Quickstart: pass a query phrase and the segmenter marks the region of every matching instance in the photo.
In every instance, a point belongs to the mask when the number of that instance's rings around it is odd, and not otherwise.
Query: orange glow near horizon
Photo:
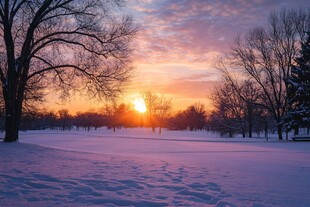
[[[307,0],[295,1],[283,0],[280,5],[277,1],[207,1],[200,0],[192,1],[181,1],[167,0],[163,1],[145,0],[136,0],[132,1],[127,1],[129,6],[135,19],[139,25],[139,31],[133,42],[134,54],[133,58],[136,69],[134,79],[130,87],[128,95],[135,94],[142,90],[149,90],[173,99],[173,111],[183,110],[195,103],[200,103],[205,105],[207,111],[213,110],[212,93],[216,85],[221,84],[221,74],[217,68],[218,60],[227,56],[238,35],[244,34],[256,26],[264,25],[268,20],[266,14],[271,13],[281,7],[285,7],[289,8],[296,7],[297,4],[304,5]]]
[[[163,1],[145,0],[134,0],[127,3],[128,8],[140,29],[131,44],[133,49],[132,58],[132,65],[135,69],[128,87],[119,99],[117,104],[125,103],[134,108],[137,112],[144,113],[148,110],[142,101],[138,98],[141,91],[150,91],[172,99],[173,112],[184,110],[189,106],[196,103],[204,104],[208,112],[213,111],[212,93],[216,85],[221,84],[221,74],[216,67],[219,59],[229,53],[235,38],[238,34],[244,34],[254,26],[258,26],[257,22],[263,23],[267,21],[266,12],[272,12],[280,6],[276,1],[250,1],[233,1],[229,3],[225,1],[177,1],[167,0]],[[71,114],[93,110],[102,110],[105,106],[105,101],[94,101],[81,95],[76,95],[64,103],[57,100],[57,94],[50,92],[45,105],[45,109],[57,111],[61,109],[68,109]],[[296,1],[283,0],[281,6],[291,7],[296,5]]]
[[[147,109],[144,101],[142,98],[137,98],[139,99],[135,99],[134,102],[134,109],[139,112],[142,113],[146,112]]]

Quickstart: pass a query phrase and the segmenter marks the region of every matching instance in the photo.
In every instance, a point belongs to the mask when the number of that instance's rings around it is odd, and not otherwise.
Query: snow
[[[267,206],[298,207],[309,206],[310,200],[310,142],[277,141],[276,138],[267,143],[263,138],[244,139],[240,138],[220,138],[216,135],[207,132],[165,131],[160,135],[152,133],[150,129],[127,129],[117,130],[114,134],[112,130],[101,129],[96,131],[29,131],[20,133],[20,143],[0,143],[0,206],[209,206],[220,207],[247,206],[256,207]]]

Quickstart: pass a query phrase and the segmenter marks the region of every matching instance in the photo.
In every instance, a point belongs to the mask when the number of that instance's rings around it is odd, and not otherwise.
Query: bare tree
[[[218,87],[213,91],[212,98],[214,105],[216,109],[212,114],[212,122],[217,126],[212,128],[222,134],[220,135],[228,134],[230,138],[237,133],[241,133],[245,138],[245,131],[246,129],[244,117],[246,112],[245,107],[245,102],[243,102],[238,93],[232,88],[230,84],[225,83]]]
[[[253,132],[254,126],[253,126],[255,121],[257,124],[257,119],[261,119],[261,117],[263,113],[262,107],[259,107],[261,106],[254,104],[257,103],[260,99],[260,95],[259,90],[254,82],[249,80],[245,80],[242,84],[240,89],[238,91],[234,91],[238,93],[240,101],[244,102],[244,109],[245,111],[244,122],[247,125],[244,127],[248,129],[248,135],[251,139]],[[237,92],[241,92],[240,94]],[[246,98],[245,100],[242,98]]]
[[[108,128],[113,128],[114,133],[116,131],[117,123],[117,114],[116,114],[118,106],[117,101],[118,100],[114,100],[111,102],[106,104],[103,110],[105,112],[103,112],[107,117],[107,124]]]
[[[84,127],[85,130],[90,131],[90,130],[93,126],[96,131],[98,127],[104,126],[104,118],[103,114],[98,113],[93,110],[89,110],[89,111],[82,113],[83,112],[79,112],[72,118],[73,120],[73,125],[75,125],[77,131],[78,129],[79,131],[79,127]]]
[[[245,36],[238,37],[232,49],[230,61],[230,67],[237,69],[242,77],[243,74],[248,80],[252,81],[260,92],[260,99],[255,104],[267,109],[274,118],[277,123],[278,135],[280,140],[282,140],[282,128],[283,124],[282,119],[288,108],[287,99],[287,86],[284,80],[288,78],[293,61],[297,54],[300,46],[300,41],[304,38],[306,33],[310,28],[310,13],[306,10],[291,10],[283,9],[271,14],[267,27],[258,27],[253,29]],[[223,72],[226,79],[238,91],[237,82],[228,71],[223,64],[220,68]]]
[[[159,132],[161,135],[162,127],[163,127],[165,122],[169,116],[171,112],[172,108],[172,106],[171,99],[169,99],[162,95],[162,96],[159,97],[156,106],[156,110],[155,115],[159,128]]]
[[[130,52],[129,44],[136,30],[129,16],[120,17],[120,12],[116,8],[122,6],[122,0],[40,0],[33,1],[22,0],[0,0],[0,76],[5,108],[5,142],[18,141],[18,132],[22,110],[22,106],[26,97],[26,91],[33,92],[33,84],[36,83],[43,88],[51,86],[57,90],[61,90],[64,98],[74,90],[79,91],[86,91],[91,97],[113,97],[119,94],[130,76],[131,69],[130,64]]]
[[[162,95],[160,96],[155,93],[151,91],[145,91],[141,93],[141,97],[142,97],[145,103],[147,110],[147,114],[148,120],[153,132],[155,132],[156,127],[159,127],[159,133],[161,133],[163,127],[165,122],[170,114],[172,109],[172,100]]]
[[[154,92],[150,91],[145,91],[140,93],[145,103],[147,109],[147,113],[150,126],[152,127],[152,131],[155,132],[156,124],[156,112],[158,97]]]
[[[188,122],[186,116],[185,111],[180,111],[178,112],[171,117],[169,118],[168,123],[168,128],[172,130],[186,130],[188,126]]]
[[[235,133],[241,133],[245,137],[247,131],[249,137],[252,137],[253,129],[253,123],[260,114],[261,108],[254,104],[258,100],[260,95],[257,91],[253,82],[246,80],[241,82],[241,84],[232,86],[230,83],[224,80],[224,84],[216,88],[213,92],[212,98],[214,103],[215,108],[216,108],[212,115],[213,123],[216,122],[222,126],[217,126],[216,130],[221,132],[223,134],[228,133],[230,137]],[[217,114],[217,118],[213,117]]]
[[[206,114],[205,105],[200,103],[196,103],[190,106],[184,111],[187,122],[188,128],[189,126],[190,131],[197,130],[201,130],[205,127],[206,121]]]
[[[58,111],[58,118],[60,125],[59,127],[64,131],[66,129],[68,129],[70,131],[72,127],[72,116],[70,115],[68,110],[66,109],[62,109]]]

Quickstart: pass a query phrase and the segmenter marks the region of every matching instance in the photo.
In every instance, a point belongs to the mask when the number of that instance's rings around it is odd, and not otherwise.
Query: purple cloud
[[[266,0],[255,0],[251,1],[245,0],[223,0],[219,1],[203,0],[176,0],[154,1],[146,1],[136,0],[132,7],[141,18],[137,19],[141,25],[141,30],[138,40],[144,42],[143,47],[137,50],[138,56],[140,56],[145,60],[152,57],[153,55],[165,59],[169,56],[173,59],[177,58],[185,59],[189,61],[195,61],[203,59],[202,56],[211,51],[216,51],[223,53],[228,51],[233,40],[237,34],[242,33],[255,26],[264,25],[271,11],[283,7],[293,7],[309,5],[309,0],[276,0],[272,1]],[[191,56],[190,60],[187,56]]]

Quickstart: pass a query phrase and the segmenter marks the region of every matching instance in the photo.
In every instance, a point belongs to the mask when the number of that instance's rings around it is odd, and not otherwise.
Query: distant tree
[[[50,111],[51,112],[43,113],[43,117],[44,121],[46,124],[46,126],[52,130],[57,126],[57,116],[54,112]]]
[[[186,130],[188,126],[188,122],[186,116],[185,111],[180,111],[178,112],[174,115],[168,119],[168,128],[172,130]]]
[[[38,0],[34,1],[20,0],[0,1],[0,78],[5,108],[5,142],[17,141],[23,104],[26,97],[39,94],[31,92],[40,88],[50,87],[50,89],[61,90],[63,97],[67,97],[73,89],[86,90],[91,97],[115,97],[121,92],[131,74],[129,44],[136,31],[129,16],[120,17],[120,12],[115,11],[114,7],[122,6],[122,0]]]
[[[213,122],[217,124],[215,131],[221,132],[221,135],[228,134],[231,138],[234,134],[241,133],[245,138],[245,119],[244,121],[246,111],[245,110],[245,104],[239,96],[237,92],[228,84],[224,84],[221,86],[216,88],[214,92],[212,97],[214,105],[217,110],[211,115],[213,116],[217,115],[216,119],[212,118]]]
[[[217,132],[222,136],[229,135],[227,136],[232,137],[240,132],[238,126],[239,128],[239,124],[234,121],[234,119],[227,117],[223,110],[219,110],[221,111],[212,111],[207,118],[207,125],[209,130]]]
[[[230,137],[234,134],[239,133],[246,137],[246,132],[248,132],[248,136],[252,137],[254,123],[260,115],[262,109],[254,103],[259,99],[260,94],[257,91],[254,83],[248,80],[243,81],[242,80],[240,84],[232,86],[228,80],[228,82],[224,80],[222,85],[216,88],[213,93],[212,97],[214,105],[216,109],[212,114],[212,119],[209,119],[208,124],[211,124],[214,130],[219,132],[223,135],[228,133]],[[214,127],[216,122],[219,126]],[[217,118],[214,116],[218,116]]]
[[[196,103],[190,106],[184,111],[187,122],[188,128],[189,126],[190,131],[197,130],[201,130],[205,127],[206,121],[206,112],[205,107],[203,104],[199,103]]]
[[[105,124],[105,117],[103,116],[104,115],[96,112],[91,112],[89,113],[88,114],[88,115],[91,121],[91,127],[94,127],[95,131],[96,130],[100,127],[104,126]]]
[[[155,132],[156,127],[159,127],[159,133],[163,132],[162,131],[162,128],[166,125],[168,118],[172,110],[172,100],[168,98],[163,95],[160,96],[155,93],[151,91],[145,91],[141,93],[141,97],[142,97],[145,103],[146,107],[147,119],[148,117],[148,123],[151,127],[153,132]]]
[[[72,126],[72,116],[70,115],[68,110],[66,109],[61,109],[63,110],[59,110],[58,113],[59,118],[58,119],[60,126],[63,131],[67,129],[70,130],[71,130]]]
[[[141,93],[141,95],[145,103],[147,110],[147,112],[148,120],[153,132],[155,132],[156,124],[156,114],[158,98],[157,94],[151,91],[145,91]]]
[[[117,103],[118,102],[114,101],[111,103],[107,103],[104,108],[103,111],[105,112],[103,112],[107,118],[107,127],[110,128],[108,129],[113,128],[114,133],[116,131],[117,123],[117,118],[116,113],[117,107]]]
[[[231,52],[229,67],[237,69],[235,71],[240,71],[240,75],[253,82],[256,86],[260,93],[260,100],[254,103],[268,110],[273,117],[277,124],[278,138],[282,140],[282,136],[283,118],[286,113],[288,108],[287,91],[287,85],[285,81],[289,75],[293,61],[299,49],[299,42],[305,38],[305,31],[309,31],[310,25],[310,12],[306,10],[282,9],[271,14],[267,27],[257,27],[251,30],[247,35],[237,38]],[[235,81],[225,67],[220,67],[224,75],[231,84],[237,89]]]
[[[116,122],[116,127],[119,128],[126,127],[128,124],[127,116],[129,112],[129,106],[123,103],[119,105],[116,109],[114,114],[115,124]]]
[[[289,108],[287,117],[286,118],[286,122],[289,129],[295,129],[295,134],[298,134],[299,127],[307,127],[309,130],[310,124],[310,32],[308,32],[308,37],[306,41],[302,43],[301,52],[301,56],[296,59],[296,65],[293,66],[290,75],[287,79],[288,89]]]
[[[78,112],[73,118],[73,123],[76,127],[76,130],[79,130],[80,127],[83,127],[85,130],[90,131],[90,129],[93,127],[96,131],[98,127],[101,127],[105,125],[105,119],[104,115],[99,113],[92,110],[89,111],[85,112]]]
[[[201,130],[205,128],[206,126],[206,117],[207,115],[204,104],[198,103],[196,103],[189,106],[184,110],[178,112],[167,119],[167,127],[172,130],[184,130],[189,129],[190,131],[197,130]]]
[[[171,99],[169,99],[162,95],[162,96],[159,97],[156,104],[155,116],[157,123],[159,127],[159,133],[161,133],[163,127],[164,127],[167,120],[170,115],[172,108],[172,103]]]
[[[114,133],[115,132],[117,128],[128,127],[134,125],[135,125],[135,121],[138,119],[133,116],[134,114],[130,108],[130,106],[124,103],[122,103],[118,104],[117,101],[114,100],[113,102],[106,104],[103,114],[105,114],[106,118],[107,126],[109,128],[113,128]]]
[[[212,98],[215,109],[208,118],[208,123],[214,131],[220,132],[221,136],[228,135],[231,137],[239,133],[245,135],[245,124],[244,120],[245,114],[245,104],[233,88],[229,84],[225,83],[218,87],[213,91]]]
[[[86,130],[89,131],[91,127],[91,120],[89,114],[89,112],[77,112],[75,116],[73,118],[73,123],[78,131],[80,127],[82,127]]]
[[[37,123],[39,122],[37,121],[41,119],[40,113],[31,111],[30,111],[23,113],[23,116],[21,118],[21,123],[20,130],[26,131],[27,130],[37,130],[41,128],[41,124]]]
[[[253,130],[255,130],[254,125],[257,124],[259,119],[261,119],[262,115],[263,115],[263,111],[262,107],[256,104],[259,100],[260,99],[260,95],[259,90],[254,82],[249,80],[244,80],[241,85],[241,89],[235,92],[240,92],[242,93],[237,95],[239,95],[239,99],[244,102],[244,111],[245,109],[244,117],[245,129],[247,129],[249,138],[251,138],[253,133]]]
[[[77,112],[75,116],[74,117],[73,125],[74,124],[76,128],[76,130],[79,130],[81,126],[82,128],[84,124],[84,114],[81,112]]]

